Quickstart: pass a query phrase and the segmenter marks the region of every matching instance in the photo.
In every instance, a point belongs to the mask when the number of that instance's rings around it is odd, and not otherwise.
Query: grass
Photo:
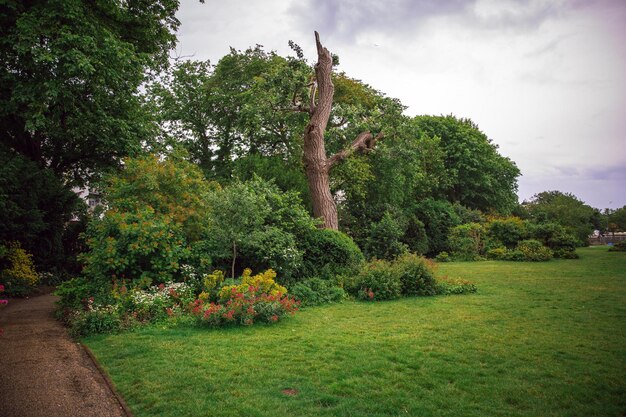
[[[626,411],[626,253],[608,253],[605,248],[580,249],[581,260],[555,260],[543,263],[483,262],[442,264],[439,273],[471,279],[480,289],[475,295],[415,298],[381,303],[352,302],[308,309],[276,325],[208,331],[190,326],[155,326],[123,334],[97,336],[85,339],[137,416],[527,416],[624,416]]]

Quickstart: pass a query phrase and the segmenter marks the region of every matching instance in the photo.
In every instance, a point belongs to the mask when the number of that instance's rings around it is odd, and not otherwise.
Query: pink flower
[[[4,285],[0,284],[0,292],[3,292],[5,289]]]
[[[8,304],[8,300],[4,299],[0,299],[0,305],[4,305]]]

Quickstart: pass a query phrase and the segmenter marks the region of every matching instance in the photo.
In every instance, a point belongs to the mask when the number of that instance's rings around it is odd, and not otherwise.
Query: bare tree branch
[[[334,165],[350,156],[356,152],[367,152],[371,150],[376,146],[376,142],[384,137],[382,132],[378,133],[375,137],[368,131],[364,131],[358,135],[348,148],[345,149],[328,158],[326,166],[328,170],[332,169]]]

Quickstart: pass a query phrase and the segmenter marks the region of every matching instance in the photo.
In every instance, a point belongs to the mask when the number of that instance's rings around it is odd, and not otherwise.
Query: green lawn
[[[129,333],[92,337],[85,340],[102,364],[136,416],[558,416],[624,416],[626,412],[626,253],[608,253],[605,247],[580,249],[581,260],[555,260],[543,263],[483,262],[442,264],[439,273],[471,279],[478,285],[479,293],[471,295],[404,299],[398,301],[374,303],[354,302],[308,309],[276,325],[222,330],[156,326]],[[283,393],[284,389],[295,389],[295,396]]]

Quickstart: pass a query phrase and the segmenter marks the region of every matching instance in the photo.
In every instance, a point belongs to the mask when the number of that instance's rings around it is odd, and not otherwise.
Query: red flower
[[[270,319],[273,322],[277,322],[279,318],[277,315],[272,315]]]

